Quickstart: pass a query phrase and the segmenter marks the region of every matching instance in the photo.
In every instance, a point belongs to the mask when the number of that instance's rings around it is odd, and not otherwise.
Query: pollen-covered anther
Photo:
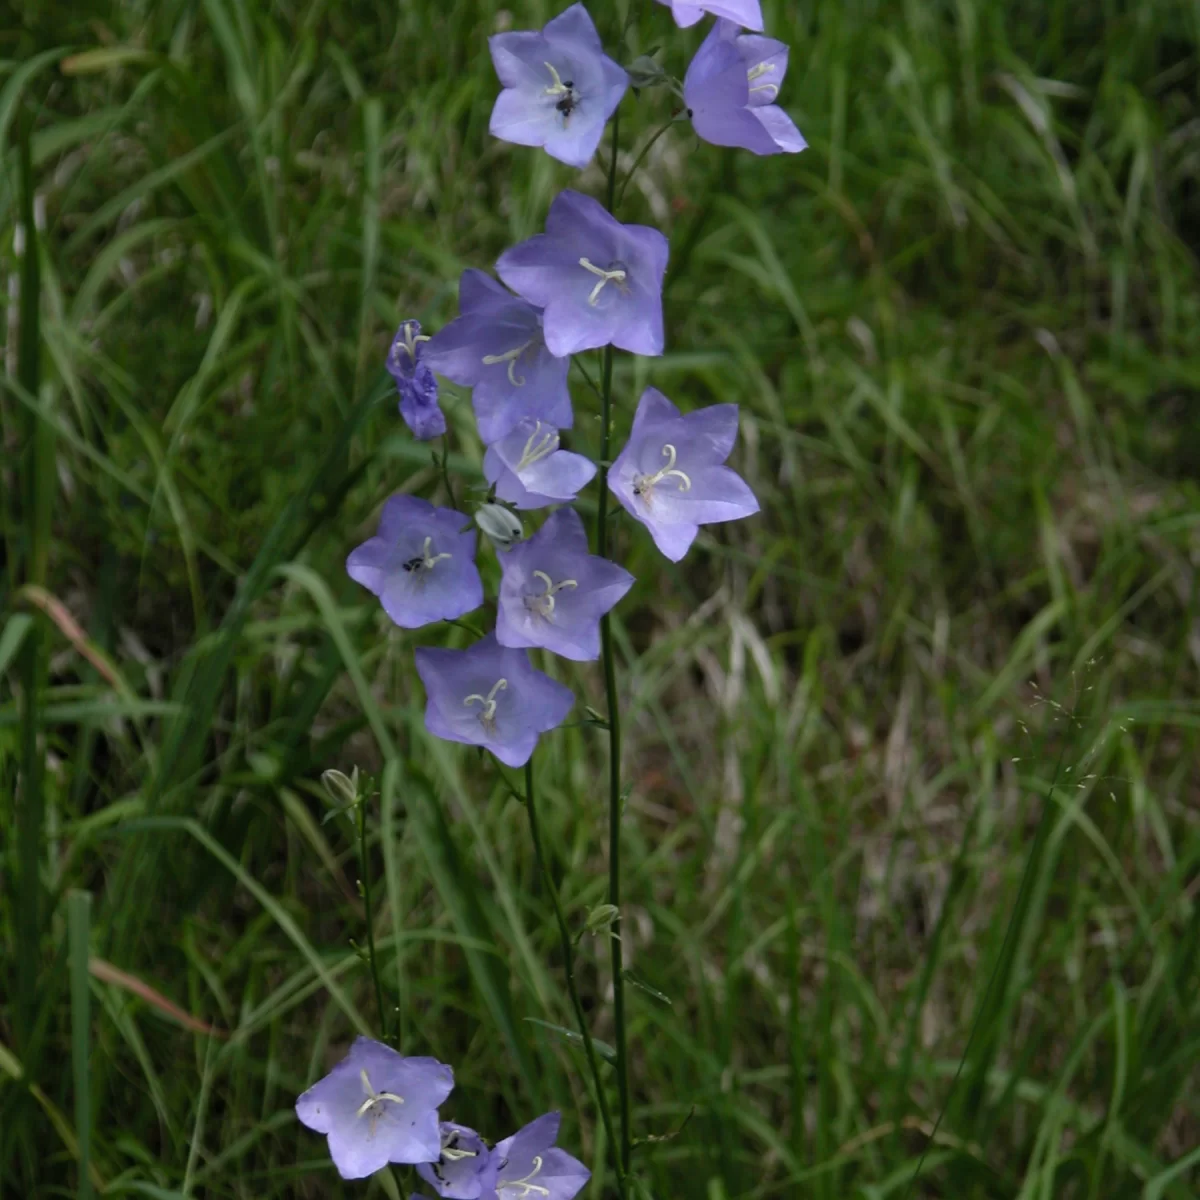
[[[501,1181],[497,1185],[497,1191],[503,1192],[512,1191],[515,1200],[523,1200],[533,1192],[548,1198],[551,1194],[549,1188],[529,1182],[540,1173],[543,1163],[542,1155],[537,1155],[532,1160],[532,1170],[522,1179]]]
[[[452,555],[447,552],[432,554],[432,536],[426,536],[423,544],[422,553],[407,560],[403,564],[403,569],[410,573],[431,570],[437,562],[451,559]]]
[[[634,493],[649,503],[654,486],[670,476],[678,479],[677,487],[680,492],[690,491],[692,485],[690,477],[683,471],[675,467],[677,455],[675,446],[667,442],[662,448],[662,454],[667,460],[666,465],[651,475],[639,475],[634,480],[632,489]]]
[[[533,570],[532,577],[544,583],[545,591],[539,594],[526,594],[525,599],[525,607],[547,619],[553,615],[555,607],[555,593],[565,589],[576,589],[579,581],[572,579],[565,579],[555,584],[549,574],[540,570]]]
[[[595,306],[604,287],[609,281],[618,284],[618,290],[622,290],[627,278],[627,271],[623,263],[613,262],[607,269],[598,267],[585,257],[581,257],[578,264],[591,273],[599,277],[599,281],[593,288],[588,297],[588,305]]]
[[[516,367],[520,358],[535,342],[532,338],[521,345],[498,355],[487,355],[482,358],[483,365],[488,366],[508,362],[507,373],[510,382],[516,387],[524,386],[526,381],[524,376],[517,376]]]
[[[497,706],[496,694],[508,687],[508,679],[501,677],[496,682],[486,696],[477,693],[469,695],[463,701],[465,707],[477,702],[483,707],[479,715],[479,719],[485,730],[494,731]]]

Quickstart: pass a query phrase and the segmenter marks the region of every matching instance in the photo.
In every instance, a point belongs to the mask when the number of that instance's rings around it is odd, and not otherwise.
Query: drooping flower
[[[596,474],[597,466],[584,456],[560,449],[559,432],[551,426],[531,418],[524,418],[509,435],[486,449],[483,466],[485,478],[496,487],[496,495],[521,509],[533,509],[573,500],[577,494]]]
[[[572,1200],[588,1182],[591,1174],[587,1167],[564,1150],[555,1146],[560,1124],[560,1113],[552,1112],[538,1118],[513,1135],[497,1144],[493,1153],[499,1167],[495,1192],[496,1200],[522,1200],[533,1195],[543,1200]]]
[[[543,335],[541,311],[515,296],[485,273],[469,268],[461,277],[459,295],[460,316],[438,331],[423,348],[422,362],[459,385],[473,388],[473,405],[482,441],[487,446],[508,434],[524,416],[539,419],[559,428],[569,428],[574,420],[567,381],[569,358],[555,358],[547,349]]]
[[[667,238],[652,227],[620,224],[598,201],[569,189],[557,195],[548,212],[545,232],[503,252],[495,267],[502,280],[532,304],[542,307],[545,342],[552,355],[563,356],[608,344],[641,355],[660,355],[664,347],[662,289],[668,254]]]
[[[433,373],[423,359],[423,347],[429,340],[428,336],[420,334],[421,326],[415,319],[402,322],[390,348],[386,365],[398,388],[400,413],[413,434],[420,440],[428,440],[446,433],[446,422],[438,403],[438,385]]]
[[[634,577],[618,565],[588,552],[587,536],[581,518],[572,508],[560,508],[548,518],[540,530],[527,541],[518,543],[499,557],[503,575],[499,593],[496,637],[501,645],[512,647],[542,647],[569,659],[585,662],[600,657],[599,618],[618,603],[634,583]]]
[[[759,512],[758,502],[742,478],[723,464],[731,452],[738,429],[738,412],[736,404],[715,405],[684,415],[659,391],[648,387],[639,401],[628,443],[608,471],[608,484],[624,508],[647,527],[660,551],[672,561],[679,561],[693,542],[700,525],[738,519]]]
[[[742,34],[732,21],[718,20],[689,65],[684,82],[685,101],[697,136],[715,145],[741,147],[759,155],[800,152],[808,145],[786,112],[775,104],[787,70],[789,48],[781,41],[755,34]]]
[[[405,1057],[378,1041],[359,1036],[345,1059],[298,1098],[295,1108],[300,1121],[309,1128],[327,1136],[330,1154],[342,1179],[364,1178],[390,1163],[412,1164],[435,1161],[441,1152],[437,1110],[453,1089],[452,1068],[430,1057]]]
[[[378,534],[353,550],[345,563],[350,577],[378,596],[391,619],[401,628],[417,628],[433,622],[461,617],[483,604],[483,586],[475,561],[476,538],[468,517],[451,509],[436,507],[424,499],[402,494],[391,497],[383,507]]]
[[[760,0],[658,0],[671,8],[677,25],[682,28],[687,28],[697,23],[707,13],[729,20],[744,28],[760,31],[764,28]]]
[[[478,1200],[480,1196],[494,1195],[498,1163],[491,1150],[474,1130],[453,1122],[441,1122],[441,1153],[436,1162],[417,1165],[418,1174],[447,1200]]]
[[[578,168],[586,167],[595,153],[606,124],[628,88],[628,74],[605,53],[594,25],[582,3],[576,3],[550,21],[540,33],[527,31],[497,34],[488,39],[494,64],[503,87],[492,112],[489,131],[496,137],[519,145],[542,147],[553,157]]]
[[[424,647],[415,650],[416,666],[427,692],[426,729],[439,738],[484,747],[509,767],[521,767],[530,759],[540,734],[560,726],[575,702],[571,691],[532,666],[525,651],[500,646],[493,632],[465,650]]]

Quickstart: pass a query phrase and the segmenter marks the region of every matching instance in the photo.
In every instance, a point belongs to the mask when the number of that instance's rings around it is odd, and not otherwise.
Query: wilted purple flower
[[[524,416],[540,419],[559,428],[569,428],[574,420],[567,381],[569,358],[555,358],[547,349],[543,335],[541,310],[513,295],[485,273],[469,268],[461,277],[459,295],[460,316],[441,329],[423,348],[422,362],[461,386],[473,388],[473,404],[481,439],[486,446],[507,435]]]
[[[428,336],[420,334],[421,326],[415,319],[402,322],[390,348],[386,365],[396,384],[400,397],[399,410],[414,436],[421,440],[428,440],[446,433],[446,422],[438,403],[438,386],[433,373],[423,360],[423,345],[430,340]]]
[[[677,25],[682,28],[690,27],[698,22],[706,12],[733,22],[745,28],[757,31],[764,29],[760,0],[658,0],[671,8]]]
[[[492,112],[489,131],[496,137],[520,145],[542,147],[553,157],[575,167],[586,167],[596,150],[606,124],[628,87],[628,74],[605,53],[594,25],[582,3],[576,3],[550,21],[541,33],[525,31],[497,34],[489,39],[493,62],[503,87]]]
[[[545,342],[552,355],[563,356],[609,344],[642,355],[660,355],[663,350],[662,286],[668,257],[668,241],[659,231],[646,226],[621,224],[595,199],[567,189],[554,199],[546,220],[546,231],[504,252],[495,266],[499,275],[517,293],[542,308]]]
[[[492,633],[465,650],[422,647],[415,650],[416,666],[427,693],[425,721],[428,732],[447,740],[483,746],[509,767],[522,767],[532,754],[539,735],[560,725],[575,702],[570,690],[531,666],[526,651],[501,647]]]
[[[551,426],[530,418],[524,418],[509,435],[487,448],[483,465],[485,478],[496,487],[497,496],[513,504],[519,509],[533,509],[573,500],[577,494],[596,474],[596,465],[582,455],[559,449],[560,441],[558,431]]]
[[[327,1135],[330,1154],[343,1179],[364,1178],[390,1163],[414,1164],[436,1160],[441,1150],[437,1109],[454,1088],[452,1068],[431,1057],[405,1057],[380,1042],[359,1036],[345,1059],[298,1098],[295,1108],[301,1122],[314,1131]]]
[[[497,1144],[493,1153],[499,1167],[495,1194],[498,1200],[524,1200],[532,1194],[543,1200],[572,1200],[590,1179],[590,1170],[566,1151],[555,1146],[560,1124],[560,1113],[552,1112],[538,1118],[513,1135]]]
[[[741,147],[760,155],[801,152],[808,145],[786,112],[775,104],[786,73],[789,48],[782,42],[756,34],[742,34],[732,21],[718,20],[689,65],[684,82],[685,102],[698,137],[715,145]]]
[[[465,1126],[452,1122],[441,1122],[441,1153],[437,1162],[417,1165],[418,1174],[447,1200],[476,1200],[483,1195],[494,1196],[499,1161],[475,1131]]]
[[[608,471],[608,484],[624,508],[647,527],[660,551],[672,561],[679,561],[692,543],[700,525],[737,519],[759,512],[758,502],[742,478],[723,464],[732,450],[738,428],[738,410],[735,404],[715,405],[684,415],[661,393],[649,387],[640,398],[628,443]]]
[[[386,613],[402,628],[417,628],[436,621],[454,619],[474,610],[483,603],[483,586],[475,561],[475,534],[468,517],[448,508],[437,508],[428,501],[408,495],[394,495],[384,504],[378,533],[350,553],[346,565],[349,576],[380,597]]]
[[[512,647],[542,647],[571,660],[586,661],[600,657],[599,618],[618,603],[635,581],[632,575],[607,559],[590,554],[582,520],[572,508],[561,508],[551,515],[539,531],[527,541],[519,542],[499,557],[503,574],[499,595],[496,635],[501,645]]]

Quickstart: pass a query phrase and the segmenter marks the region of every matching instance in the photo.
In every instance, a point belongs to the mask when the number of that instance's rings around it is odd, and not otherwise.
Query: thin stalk
[[[366,928],[369,965],[373,979],[381,1036],[384,1041],[388,1041],[388,1027],[376,952],[374,933],[374,913],[372,901],[369,864],[367,850],[366,813],[366,797],[359,796],[358,811],[360,868],[366,917]]]
[[[620,906],[621,747],[619,702],[610,614],[605,614],[600,621],[601,644],[609,735],[609,875],[608,902],[616,911],[609,934],[614,1005],[614,1024],[621,1138],[619,1143],[620,1175],[626,1175],[630,1168],[632,1146]],[[613,348],[610,344],[604,347],[601,390],[602,413],[600,490],[597,513],[596,534],[597,554],[609,557],[607,464],[611,461]],[[620,109],[613,114],[607,197],[609,212],[613,211],[616,195],[616,171]]]
[[[556,887],[545,855],[536,809],[532,755],[525,767],[525,801],[534,851],[539,870],[552,903],[562,948],[567,988],[591,1073],[601,1120],[614,1161],[618,1190],[623,1200],[628,1199],[628,1185],[625,1171],[620,1160],[619,1144],[614,1134],[614,1126],[597,1055],[575,980],[574,969],[574,945],[562,911]]]
[[[619,207],[623,200],[627,189],[632,178],[654,145],[676,121],[673,117],[660,126],[652,135],[639,152],[634,162],[625,176],[615,202],[615,207]]]

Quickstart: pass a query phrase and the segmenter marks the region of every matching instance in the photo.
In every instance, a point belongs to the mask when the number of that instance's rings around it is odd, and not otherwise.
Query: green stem
[[[675,122],[675,118],[671,118],[657,129],[638,154],[634,162],[625,176],[615,202],[615,207],[619,207],[623,200],[630,181],[654,145]]]
[[[381,1036],[384,1041],[388,1041],[388,1026],[374,938],[374,913],[371,894],[370,871],[367,848],[366,813],[366,797],[360,796],[358,800],[360,869],[366,917],[366,928],[369,965],[373,979]]]
[[[620,1152],[621,1176],[629,1173],[631,1157],[631,1127],[620,903],[621,746],[619,706],[610,613],[601,618],[600,627],[609,737],[609,876],[608,901],[616,911],[609,935],[614,1003],[614,1023],[616,1047],[616,1065],[621,1129]],[[597,554],[609,557],[607,464],[611,461],[613,346],[604,347],[601,392],[602,413],[600,490],[597,514],[596,534]],[[615,204],[616,170],[619,129],[619,108],[613,115],[608,186],[608,208],[611,213]]]
[[[574,945],[562,911],[556,887],[545,855],[536,808],[533,773],[532,755],[525,767],[525,801],[534,851],[539,870],[552,903],[563,954],[567,988],[584,1048],[596,1095],[597,1106],[614,1162],[619,1192],[623,1200],[628,1200],[628,1185],[625,1170],[622,1165],[608,1100],[600,1070],[599,1060],[583,1008],[575,980],[574,969]]]

